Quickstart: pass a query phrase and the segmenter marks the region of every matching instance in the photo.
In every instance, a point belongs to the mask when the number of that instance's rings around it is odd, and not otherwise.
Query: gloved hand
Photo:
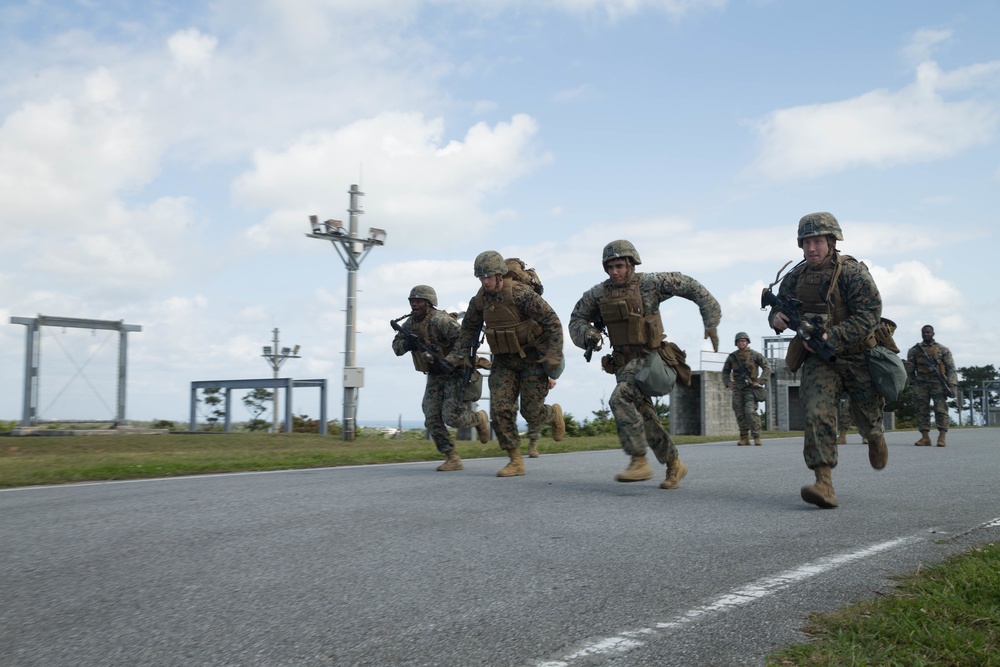
[[[414,343],[412,338],[408,337],[404,337],[402,341],[402,347],[404,351],[412,351],[417,348]]]
[[[591,328],[587,331],[584,342],[586,348],[591,348],[595,351],[598,351],[602,349],[603,339],[601,333],[596,329]]]
[[[704,339],[711,339],[712,344],[714,352],[718,352],[719,348],[719,341],[717,333],[717,329],[714,327],[706,327],[705,330]]]

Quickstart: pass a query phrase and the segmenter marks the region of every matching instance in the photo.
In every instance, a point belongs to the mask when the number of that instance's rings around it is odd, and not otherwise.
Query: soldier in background
[[[474,274],[480,281],[481,287],[470,303],[462,323],[458,342],[446,359],[457,366],[469,356],[464,354],[478,339],[481,328],[485,324],[485,336],[493,357],[489,381],[492,425],[501,448],[509,455],[510,462],[496,474],[500,477],[525,475],[516,420],[519,401],[521,415],[529,425],[552,425],[552,439],[559,442],[566,432],[560,404],[546,405],[544,401],[564,367],[562,325],[557,315],[545,300],[526,284],[505,276],[508,269],[503,257],[496,251],[485,251],[475,258]]]
[[[647,458],[647,448],[652,447],[657,460],[666,466],[666,476],[660,487],[664,489],[676,489],[688,469],[679,459],[676,446],[662,426],[650,397],[670,393],[665,386],[653,394],[650,385],[638,379],[649,375],[653,366],[658,365],[678,377],[678,369],[691,371],[684,363],[684,352],[666,340],[659,310],[660,303],[674,296],[685,298],[697,304],[700,310],[706,339],[711,339],[714,351],[718,351],[717,327],[721,318],[721,309],[717,301],[704,286],[694,279],[678,272],[639,273],[634,268],[642,262],[633,244],[626,240],[616,240],[604,247],[601,263],[609,278],[585,292],[574,308],[568,329],[573,343],[582,349],[595,350],[601,348],[602,330],[605,325],[614,351],[602,359],[602,368],[616,377],[616,384],[609,401],[622,447],[630,457],[628,468],[614,478],[621,483],[652,479],[653,473]]]
[[[438,302],[435,290],[428,285],[417,285],[411,291],[408,298],[411,312],[399,328],[392,342],[392,348],[397,357],[410,352],[416,370],[427,375],[422,407],[425,418],[425,424],[438,450],[447,460],[435,470],[442,471],[457,471],[464,469],[447,426],[462,428],[475,427],[480,442],[487,443],[490,435],[488,418],[485,411],[471,411],[465,396],[465,375],[463,369],[440,363],[452,350],[460,332],[460,326],[456,318],[448,313],[437,309]]]
[[[722,372],[723,383],[732,391],[732,406],[736,416],[740,434],[738,446],[749,446],[751,436],[755,445],[761,445],[761,433],[760,416],[757,411],[757,403],[764,398],[764,385],[771,374],[770,365],[760,352],[752,350],[749,346],[749,336],[744,332],[738,332],[735,337],[736,351],[730,353],[725,361]]]
[[[807,467],[815,472],[816,483],[801,488],[801,496],[805,502],[824,508],[838,508],[832,480],[832,471],[838,463],[837,435],[838,427],[837,413],[840,395],[849,394],[851,414],[861,433],[868,441],[870,465],[877,470],[884,468],[888,457],[882,418],[883,399],[877,392],[868,368],[866,351],[876,345],[875,331],[881,320],[882,300],[877,287],[866,266],[853,258],[839,253],[835,243],[844,239],[838,222],[832,214],[823,212],[806,215],[799,221],[797,238],[804,257],[781,281],[778,298],[782,300],[793,298],[802,301],[801,317],[811,319],[819,317],[824,330],[822,337],[835,351],[835,361],[824,361],[805,339],[797,335],[789,345],[786,361],[792,373],[802,369],[800,395],[805,413],[804,456]],[[779,333],[788,328],[790,322],[787,314],[776,307],[769,312],[769,324]]]
[[[907,358],[910,377],[914,391],[916,414],[916,425],[922,437],[914,444],[920,446],[930,446],[930,408],[933,401],[935,423],[938,431],[937,446],[946,447],[946,435],[950,422],[947,403],[948,398],[956,396],[957,384],[957,374],[952,354],[949,349],[934,340],[934,328],[929,324],[923,326],[921,330],[922,341],[911,348],[908,352]]]

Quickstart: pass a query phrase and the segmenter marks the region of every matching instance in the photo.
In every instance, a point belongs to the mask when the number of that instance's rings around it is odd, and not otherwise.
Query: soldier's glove
[[[412,338],[408,337],[404,337],[402,343],[402,347],[404,351],[412,351],[416,349],[416,346]]]
[[[562,365],[559,359],[551,356],[545,356],[540,361],[548,377],[558,378],[562,371]]]
[[[589,329],[585,337],[584,344],[585,342],[585,347],[597,351],[602,350],[603,338],[600,332],[595,329]]]
[[[477,356],[476,359],[475,366],[477,369],[490,370],[492,365],[490,360],[485,357]]]
[[[718,352],[719,346],[719,341],[717,333],[717,329],[714,327],[706,327],[705,330],[704,339],[711,339],[713,347],[713,352]]]

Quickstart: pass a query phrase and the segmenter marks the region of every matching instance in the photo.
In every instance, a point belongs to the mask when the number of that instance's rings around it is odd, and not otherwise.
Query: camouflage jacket
[[[405,337],[403,332],[408,332],[416,334],[421,341],[430,346],[439,357],[443,357],[452,350],[460,332],[460,324],[454,316],[445,311],[431,308],[423,318],[415,320],[412,315],[400,324],[401,332],[397,332],[392,342],[392,350],[399,357],[407,352],[403,346]]]
[[[738,387],[744,386],[742,375],[742,368],[746,368],[749,382],[757,381],[762,384],[772,375],[770,365],[762,354],[747,347],[745,352],[746,362],[740,359],[741,354],[739,350],[730,353],[725,361],[722,372],[723,383],[728,385],[732,378]],[[758,378],[758,369],[760,373]]]
[[[931,363],[941,372],[950,386],[956,386],[958,382],[956,369],[952,354],[948,348],[936,342],[926,345],[922,342],[915,345],[908,351],[907,358],[910,379],[914,381],[919,380],[927,382],[940,382],[934,372],[927,366],[927,357],[931,358]],[[926,350],[927,356],[923,355]]]
[[[716,328],[721,320],[721,308],[718,302],[704,286],[696,280],[679,272],[637,272],[643,306],[643,316],[658,312],[660,303],[675,296],[687,299],[698,305],[705,328]],[[574,308],[570,319],[569,330],[572,342],[578,347],[585,349],[588,332],[597,330],[593,324],[601,319],[600,302],[605,292],[605,286],[610,284],[610,279],[596,285],[584,293]]]
[[[881,319],[882,301],[878,288],[868,269],[863,263],[851,259],[841,262],[841,271],[837,283],[841,298],[848,311],[847,317],[839,322],[826,327],[827,339],[838,353],[859,345],[873,334]],[[796,288],[803,272],[811,270],[805,262],[801,262],[782,279],[778,295],[782,298],[798,298]],[[773,319],[778,311],[772,308],[768,317],[773,328]]]
[[[539,360],[543,360],[547,371],[552,370],[563,361],[563,331],[561,322],[555,312],[548,303],[531,288],[523,283],[515,282],[512,293],[514,304],[524,317],[535,321],[544,330],[541,339],[545,344],[544,349],[536,349]],[[475,295],[471,300],[461,325],[461,331],[454,349],[446,360],[456,365],[461,365],[469,355],[469,351],[479,337],[485,322],[484,314],[477,305],[477,300]],[[484,308],[488,308],[501,296],[484,293]]]

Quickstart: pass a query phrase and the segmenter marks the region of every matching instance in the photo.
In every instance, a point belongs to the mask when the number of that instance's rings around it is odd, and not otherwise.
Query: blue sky
[[[794,231],[802,214],[826,210],[839,217],[846,237],[840,248],[869,264],[904,348],[918,341],[921,324],[932,323],[960,366],[998,364],[1000,321],[994,267],[1000,197],[1000,46],[1000,4],[989,1],[810,2],[697,0],[401,1],[50,2],[39,0],[0,7],[0,202],[0,317],[45,315],[116,320],[144,326],[130,338],[128,417],[185,419],[190,381],[269,376],[260,349],[278,326],[284,344],[300,344],[302,359],[286,363],[287,375],[331,380],[330,415],[340,418],[346,279],[343,263],[328,243],[306,238],[309,214],[347,220],[348,188],[357,182],[366,194],[360,228],[385,228],[388,242],[368,255],[359,274],[357,364],[366,368],[359,420],[419,420],[423,378],[391,353],[389,320],[404,313],[413,284],[431,283],[446,309],[462,311],[477,288],[471,262],[482,249],[520,257],[542,274],[548,299],[565,323],[581,292],[602,280],[600,249],[618,237],[635,242],[647,271],[681,271],[703,282],[722,304],[721,352],[729,352],[735,332],[748,331],[757,349],[768,331],[758,294],[787,260],[801,258]],[[570,346],[567,371],[550,397],[582,420],[609,397],[614,381]],[[692,367],[717,370],[725,356],[710,354],[694,304],[677,298],[663,305],[666,334],[688,352]],[[1,326],[0,419],[20,416],[25,327]],[[295,411],[316,414],[314,397],[302,396]]]

